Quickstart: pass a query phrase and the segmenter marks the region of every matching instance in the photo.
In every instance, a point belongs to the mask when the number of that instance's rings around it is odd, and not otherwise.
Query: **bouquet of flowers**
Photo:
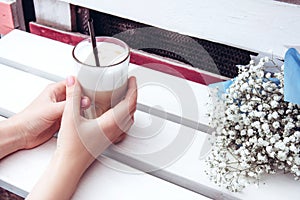
[[[292,173],[297,181],[300,175],[300,107],[296,104],[285,102],[283,96],[283,88],[284,84],[283,71],[284,66],[278,67],[278,71],[268,72],[266,69],[266,64],[274,61],[264,56],[257,64],[252,60],[248,66],[239,66],[239,73],[232,83],[226,90],[224,94],[220,95],[217,88],[212,89],[211,94],[210,124],[215,130],[215,136],[212,149],[206,161],[208,165],[207,173],[211,180],[220,186],[224,187],[231,191],[235,192],[240,191],[249,184],[259,182],[263,174],[273,174],[279,171],[286,173]]]

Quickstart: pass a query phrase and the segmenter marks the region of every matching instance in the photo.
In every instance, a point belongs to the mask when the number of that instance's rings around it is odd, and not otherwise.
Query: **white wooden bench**
[[[268,176],[259,187],[252,185],[240,193],[231,193],[218,187],[209,180],[204,171],[206,167],[204,160],[205,153],[203,145],[209,136],[207,127],[206,108],[208,90],[206,86],[136,65],[130,64],[130,75],[136,75],[139,89],[138,108],[135,118],[136,122],[128,134],[135,137],[129,137],[119,145],[110,147],[99,160],[103,162],[95,162],[84,176],[73,198],[78,199],[136,199],[204,199],[208,198],[219,199],[298,199],[299,182],[294,181],[291,177],[284,175]],[[36,97],[47,84],[62,79],[73,73],[71,51],[73,47],[62,43],[20,31],[14,30],[0,40],[0,89],[1,93],[0,104],[0,115],[7,117],[22,110],[32,100]],[[56,139],[54,138],[34,150],[22,151],[18,152],[0,161],[0,186],[23,196],[29,192],[45,168],[55,148]],[[169,159],[160,151],[168,146],[174,148],[176,138],[187,139],[184,148],[177,147],[181,150],[170,162],[165,163],[160,160]],[[193,95],[195,99],[186,99],[184,95],[175,93],[178,86],[185,87],[185,91],[190,92],[187,96]],[[156,153],[157,156],[161,155],[161,159],[153,159],[142,155],[148,155]],[[140,139],[144,136],[151,136],[155,133],[156,135],[147,139]],[[193,109],[195,113],[185,112]],[[179,121],[181,117],[186,121]]]

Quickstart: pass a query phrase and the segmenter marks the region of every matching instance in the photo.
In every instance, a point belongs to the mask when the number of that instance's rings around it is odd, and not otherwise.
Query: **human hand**
[[[66,99],[66,104],[62,119],[61,126],[58,136],[56,155],[63,156],[65,161],[76,162],[78,167],[82,166],[83,171],[113,142],[121,140],[129,129],[133,123],[133,116],[136,109],[137,95],[137,90],[136,81],[134,77],[129,78],[128,83],[128,88],[126,96],[122,101],[99,117],[95,119],[86,119],[80,115],[80,107],[81,87],[77,80],[73,77],[69,77],[67,80]]]
[[[65,104],[66,92],[66,84],[65,80],[60,82],[48,85],[38,97],[27,107],[21,112],[17,114],[10,119],[12,121],[17,125],[18,133],[21,134],[22,142],[22,149],[29,149],[37,146],[45,142],[51,138],[58,130],[60,126],[61,117],[64,109]],[[90,106],[90,102],[88,98],[84,97],[81,102],[83,108]]]
[[[66,82],[66,103],[62,118],[60,131],[58,133],[57,148],[46,170],[26,199],[30,200],[41,199],[70,199],[75,190],[80,179],[84,172],[97,157],[113,142],[120,139],[124,133],[126,133],[133,123],[133,115],[136,109],[137,93],[136,78],[130,77],[128,84],[128,88],[126,96],[122,101],[99,117],[95,119],[86,119],[80,115],[81,110],[80,105],[81,93],[81,89],[80,85],[74,77],[69,77]]]

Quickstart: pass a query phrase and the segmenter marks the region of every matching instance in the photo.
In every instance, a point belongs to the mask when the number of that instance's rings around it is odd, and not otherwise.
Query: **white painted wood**
[[[34,0],[34,6],[35,10],[36,22],[45,25],[50,26],[68,31],[71,31],[72,29],[71,15],[71,11],[69,3],[64,2],[57,0]]]
[[[300,45],[299,41],[300,29],[298,24],[300,17],[300,6],[288,4],[271,0],[215,0],[211,1],[199,0],[166,0],[162,1],[156,0],[149,1],[129,0],[130,1],[116,0],[110,1],[100,0],[96,1],[92,0],[62,0],[62,1],[78,5],[125,18],[184,34],[222,43],[231,45],[258,52],[268,52],[272,51],[275,55],[282,57],[286,50],[283,45]]]
[[[8,67],[4,65],[0,64],[0,76],[1,81],[0,88],[1,94],[5,94],[8,98],[2,97],[5,95],[1,95],[0,102],[0,107],[15,113],[19,112],[32,102],[44,89],[48,84],[52,83],[51,81],[15,69]]]
[[[71,67],[74,65],[71,55],[72,49],[73,47],[57,41],[38,36],[22,31],[17,30],[13,30],[10,34],[5,35],[0,41],[0,63],[11,65],[15,67],[20,67],[24,70],[32,73],[36,73],[40,76],[44,76],[46,75],[53,79],[61,80],[71,74],[75,74],[75,70]],[[14,48],[13,53],[6,50],[11,49],[12,45],[19,48]]]
[[[292,177],[284,175],[270,176],[265,180],[266,184],[262,185],[258,188],[251,186],[242,193],[232,194],[217,187],[211,182],[208,179],[204,172],[206,166],[203,159],[205,156],[203,150],[203,145],[206,139],[206,135],[197,131],[195,135],[195,130],[180,125],[173,122],[138,111],[135,117],[136,123],[129,133],[130,136],[122,143],[117,146],[111,147],[106,153],[113,158],[134,166],[140,168],[147,167],[147,163],[153,165],[161,170],[150,172],[154,175],[177,183],[191,189],[218,199],[228,199],[233,198],[250,199],[267,198],[280,199],[284,198],[293,199],[297,199],[297,189],[300,183],[293,181]],[[177,137],[181,127],[186,138],[193,138],[192,142],[185,151],[176,152],[180,157],[167,165],[161,165],[161,161],[169,157],[158,155],[158,160],[151,160],[143,155],[153,154],[174,142],[175,134]],[[18,78],[18,73],[11,73],[12,78],[7,81],[14,82],[15,79],[24,80],[24,84],[20,85],[26,90],[30,87],[26,80],[22,78]],[[129,170],[109,162],[104,162],[105,165],[115,169]],[[9,93],[9,95],[4,95],[2,99],[4,102],[14,98],[15,93]],[[1,66],[1,74],[5,75],[9,72],[4,72],[17,69],[6,69],[5,66]],[[35,84],[42,85],[36,76],[29,77],[36,80]],[[15,85],[7,82],[1,83],[2,78],[0,78],[0,85]],[[36,95],[29,90],[27,95]],[[20,72],[20,76],[26,72]],[[18,103],[23,104],[21,99]],[[48,45],[53,45],[50,41]],[[15,162],[13,165],[19,166]],[[96,177],[93,181],[97,182]],[[160,133],[154,135],[152,133]],[[150,126],[153,122],[153,127]],[[200,157],[203,153],[204,156]]]
[[[207,86],[203,85],[167,74],[139,66],[138,65],[130,64],[130,74],[136,76],[139,89],[138,102],[151,108],[156,108],[161,110],[189,120],[203,124],[208,125],[208,120],[207,113],[208,115],[207,104],[209,101],[209,89]]]
[[[137,170],[131,169],[134,173],[125,173],[111,168],[101,163],[101,162],[110,163],[115,163],[117,162],[103,156],[100,161],[96,161],[88,170],[84,175],[72,199],[76,200],[82,199],[91,200],[98,198],[110,200],[121,199],[145,199],[149,200],[156,199],[202,199],[204,200],[208,198],[192,192],[185,189],[144,173]],[[48,142],[32,150],[20,151],[1,160],[0,165],[0,186],[5,186],[14,192],[18,192],[19,195],[25,197],[32,188],[45,169],[56,147],[56,139],[54,138]],[[116,163],[119,165],[128,168],[120,163]]]

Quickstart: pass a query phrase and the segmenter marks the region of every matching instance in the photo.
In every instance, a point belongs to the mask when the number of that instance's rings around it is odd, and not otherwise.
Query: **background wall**
[[[89,8],[106,13],[118,16],[172,31],[196,37],[226,44],[252,51],[272,52],[279,57],[283,57],[286,50],[285,46],[300,45],[300,28],[299,24],[300,16],[300,5],[288,4],[272,0],[183,0],[153,0],[149,1],[131,0],[96,0],[62,0],[62,1]]]

